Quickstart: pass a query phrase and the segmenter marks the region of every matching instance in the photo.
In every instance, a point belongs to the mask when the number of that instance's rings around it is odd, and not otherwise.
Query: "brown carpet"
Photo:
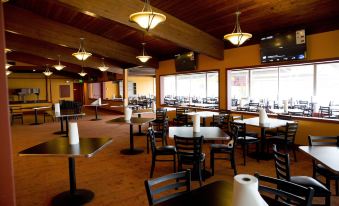
[[[77,188],[84,188],[92,190],[95,194],[95,198],[88,205],[141,205],[148,205],[146,194],[143,183],[149,176],[151,154],[146,154],[146,141],[144,136],[135,137],[135,145],[145,149],[144,153],[138,155],[130,156],[121,155],[120,150],[129,147],[129,126],[125,124],[111,124],[105,123],[109,120],[118,117],[117,115],[105,114],[101,116],[103,120],[99,121],[88,121],[94,117],[92,111],[86,111],[87,115],[78,121],[79,131],[81,138],[92,137],[111,137],[114,142],[91,158],[76,158],[76,166]],[[33,126],[29,125],[33,120],[33,115],[25,115],[25,124],[21,125],[18,121],[12,126],[13,148],[16,190],[17,205],[21,206],[31,206],[50,205],[51,198],[59,193],[69,189],[68,162],[66,157],[20,157],[17,155],[19,151],[37,144],[55,138],[61,137],[52,133],[60,129],[60,122],[49,122],[41,125]],[[275,176],[274,164],[273,161],[260,161],[260,164],[254,159],[248,158],[248,165],[242,166],[242,157],[240,148],[237,153],[237,163],[238,173],[244,173],[253,174],[256,172],[266,175]],[[230,168],[230,163],[218,160],[216,164],[215,176],[206,180],[205,184],[218,180],[226,180],[233,183],[233,172]],[[291,161],[291,171],[292,175],[311,175],[311,159],[298,152],[298,163]],[[155,177],[164,175],[172,172],[172,162],[156,162]],[[206,143],[203,148],[207,154],[206,168],[209,168],[209,147]],[[332,205],[339,205],[339,198],[332,195]],[[193,182],[193,188],[198,188],[198,182]],[[314,202],[322,201],[322,199],[317,198]],[[331,190],[334,194],[334,183]],[[40,115],[38,120],[43,121]],[[145,130],[147,126],[142,127]]]

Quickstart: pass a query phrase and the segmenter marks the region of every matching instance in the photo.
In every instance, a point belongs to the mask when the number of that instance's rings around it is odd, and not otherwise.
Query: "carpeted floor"
[[[135,137],[135,145],[145,149],[144,153],[132,156],[121,155],[120,150],[129,147],[129,125],[107,123],[108,120],[118,117],[118,115],[102,114],[102,120],[98,121],[88,121],[94,117],[92,111],[86,111],[87,115],[78,121],[79,132],[81,138],[94,137],[110,137],[114,142],[91,158],[76,158],[76,165],[77,188],[84,188],[89,189],[95,192],[95,198],[88,205],[98,205],[102,206],[115,205],[127,205],[136,206],[148,205],[146,194],[143,183],[149,176],[151,154],[146,154],[146,140],[145,136],[141,136]],[[54,138],[63,138],[52,133],[60,130],[60,122],[50,122],[35,126],[28,125],[33,121],[33,115],[25,115],[25,124],[23,125],[16,121],[12,128],[13,148],[17,206],[31,206],[50,205],[51,198],[59,193],[69,189],[68,165],[68,161],[66,157],[18,157],[18,152],[24,149]],[[242,166],[242,157],[240,148],[237,152],[237,163],[238,173],[244,173],[253,174],[256,172],[266,175],[275,176],[274,161],[260,161],[259,163],[254,159],[248,158],[248,165]],[[311,175],[311,159],[306,157],[300,152],[298,152],[298,162],[291,161],[291,171],[292,175]],[[218,180],[222,180],[233,181],[233,170],[230,170],[230,162],[217,161],[216,164],[215,176],[206,180],[205,184]],[[171,162],[156,162],[155,177],[164,175],[172,172],[172,166]],[[209,144],[204,144],[204,150],[207,154],[206,168],[209,168]],[[339,205],[339,197],[332,196],[332,205]],[[198,182],[193,182],[193,188],[198,188]],[[334,183],[331,190],[334,194]],[[323,201],[317,198],[314,202]],[[40,115],[38,120],[43,121]],[[147,126],[142,127],[145,130]]]

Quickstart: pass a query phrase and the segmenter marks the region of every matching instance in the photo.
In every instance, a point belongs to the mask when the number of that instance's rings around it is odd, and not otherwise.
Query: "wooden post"
[[[5,49],[5,37],[3,5],[4,4],[0,3],[0,69],[0,106],[0,129],[1,133],[0,140],[1,141],[0,148],[0,166],[1,170],[0,175],[0,205],[12,206],[16,206],[15,196],[14,173],[13,169],[12,146],[11,130],[9,122],[9,111],[8,94],[7,77],[5,71],[5,65],[6,61],[4,49]]]
[[[128,69],[124,69],[123,72],[123,94],[124,106],[127,106],[125,105],[127,100],[127,105],[128,103]]]

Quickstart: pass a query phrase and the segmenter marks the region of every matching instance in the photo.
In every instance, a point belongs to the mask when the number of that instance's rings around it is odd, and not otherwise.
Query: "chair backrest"
[[[181,107],[177,107],[176,110],[176,115],[177,117],[181,115],[185,115],[183,114],[188,112],[188,108]]]
[[[225,115],[221,114],[217,114],[219,115],[213,115],[212,120],[212,121],[215,125],[213,126],[218,126],[219,125],[223,122],[224,118]]]
[[[189,192],[191,191],[191,174],[190,169],[186,171],[169,174],[161,177],[149,180],[145,180],[145,182],[144,182],[147,195],[149,203],[150,206],[160,203],[173,198]],[[158,198],[154,197],[166,192],[166,194]],[[160,184],[161,186],[154,188],[152,187],[155,187]],[[172,193],[168,194],[169,191],[172,191]],[[166,182],[167,183],[166,185],[162,184]],[[174,182],[173,184],[173,180],[175,180]],[[186,188],[183,190],[181,189]]]
[[[325,116],[330,116],[331,114],[331,112],[330,107],[328,107],[320,106],[319,110],[320,114],[322,117]]]
[[[339,136],[313,136],[309,135],[308,137],[309,145],[312,146],[339,146]]]
[[[231,140],[233,140],[233,150],[236,146],[238,137],[238,133],[239,127],[233,124],[231,124],[230,127],[229,135],[230,135]]]
[[[290,205],[311,206],[314,193],[314,189],[310,187],[306,187],[287,181],[280,179],[275,178],[261,175],[256,172],[255,177],[257,177],[259,181],[259,187],[258,189],[262,196],[270,196],[274,195],[276,199],[270,199],[275,202],[268,202],[272,205],[286,205],[286,206]],[[261,183],[265,183],[264,185]]]
[[[231,126],[233,125],[238,127],[238,137],[243,137],[244,140],[246,137],[246,123],[230,122],[230,126]]]
[[[292,120],[292,116],[291,115],[287,115],[279,114],[277,115],[277,119],[286,120]]]
[[[23,113],[22,110],[21,106],[12,106],[14,107],[10,107],[10,112],[12,115],[21,114]]]
[[[299,100],[299,104],[308,105],[308,101]]]
[[[182,137],[174,135],[175,144],[177,152],[178,158],[185,158],[185,160],[189,160],[193,162],[199,162],[201,157],[202,149],[203,136],[197,137]]]
[[[157,120],[161,121],[166,119],[167,114],[167,110],[163,108],[158,108],[156,111],[156,120]]]
[[[282,179],[289,181],[290,181],[290,165],[289,154],[284,154],[277,151],[277,148],[275,144],[273,144],[274,159],[275,163],[276,174],[277,178]]]
[[[285,141],[290,141],[294,143],[296,134],[298,127],[298,123],[286,123],[285,132]]]
[[[154,131],[152,127],[149,127],[148,130],[147,135],[149,138],[151,143],[151,147],[152,155],[156,150],[156,142],[155,135]]]
[[[229,114],[223,114],[223,119],[221,123],[221,128],[222,128],[224,132],[229,133],[230,129],[230,122],[233,121],[233,117]]]

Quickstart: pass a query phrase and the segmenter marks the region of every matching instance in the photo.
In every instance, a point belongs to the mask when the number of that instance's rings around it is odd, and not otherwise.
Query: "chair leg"
[[[45,124],[45,119],[46,115],[44,112],[44,122]]]
[[[331,195],[325,197],[325,204],[326,206],[330,206],[331,201],[330,200],[330,196]]]
[[[330,191],[330,178],[327,178],[326,176],[326,189],[327,187]]]
[[[335,180],[336,194],[337,197],[339,194],[339,180]]]
[[[242,145],[243,153],[243,164],[246,165],[246,150],[247,148],[246,144],[244,144]]]
[[[150,178],[154,177],[153,176],[155,165],[155,157],[154,156],[156,155],[152,155],[152,162],[150,174]]]
[[[257,161],[258,163],[260,159],[259,158],[259,145],[260,147],[259,143],[260,142],[256,143],[256,151]]]
[[[212,150],[210,153],[210,163],[211,171],[211,175],[214,176],[214,153]]]
[[[23,124],[23,117],[22,115],[21,120],[22,126]]]
[[[149,154],[149,149],[150,139],[148,135],[146,137],[147,150],[147,154]]]
[[[174,154],[173,157],[173,163],[174,161],[173,165],[174,173],[176,172],[176,154]]]
[[[237,171],[235,161],[235,157],[233,152],[231,155],[230,153],[231,167],[233,168],[234,172],[234,176],[237,175]]]
[[[201,162],[198,163],[198,168],[199,182],[200,188],[202,185],[202,174],[201,170],[202,170],[201,166]]]
[[[293,151],[294,157],[294,161],[297,162],[297,158],[296,154],[295,145],[292,144],[291,146]]]

